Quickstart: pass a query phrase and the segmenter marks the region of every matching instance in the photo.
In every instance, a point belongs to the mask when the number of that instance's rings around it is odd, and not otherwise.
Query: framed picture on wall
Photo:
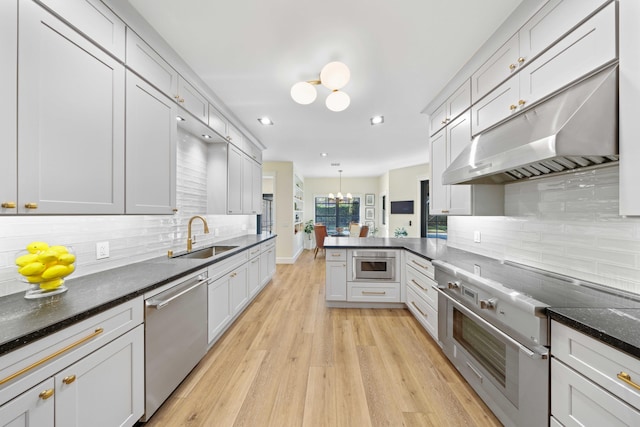
[[[375,195],[373,194],[366,194],[365,197],[365,206],[374,206],[375,202]]]
[[[373,221],[375,216],[375,212],[373,207],[369,207],[365,208],[365,220],[368,220]]]

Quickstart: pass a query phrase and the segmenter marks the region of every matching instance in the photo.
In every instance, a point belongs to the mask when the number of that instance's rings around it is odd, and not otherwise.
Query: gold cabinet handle
[[[419,283],[414,279],[411,279],[412,284],[413,283],[424,291],[427,292],[428,292],[428,289],[425,288]]]
[[[519,57],[517,60],[519,64],[523,64],[521,63],[525,62],[526,59],[523,57]]]
[[[65,377],[64,377],[62,381],[63,383],[68,385],[69,384],[73,383],[76,379],[76,375],[70,375]]]
[[[449,213],[449,210],[441,210],[441,213],[445,214],[443,213]]]
[[[39,394],[39,398],[45,400],[53,396],[54,394],[54,389],[48,389],[43,391]]]
[[[515,104],[511,104],[513,105],[509,105],[511,106],[509,107],[511,111],[513,111],[517,109],[518,108]]]
[[[178,95],[174,95],[174,99],[179,100],[180,98],[180,96]]]
[[[423,269],[428,270],[428,266],[423,265],[418,262],[414,260],[412,260],[412,264],[413,263],[417,265]]]
[[[330,256],[335,257],[341,257],[341,254],[337,253],[334,253]]]
[[[386,291],[381,291],[377,292],[371,291],[363,291],[362,294],[365,295],[386,295]]]
[[[516,69],[516,64],[513,64],[513,63],[509,65],[510,72],[511,71],[512,71]]]
[[[524,106],[526,103],[526,101],[522,99],[521,98],[518,102],[519,106]]]
[[[411,303],[420,314],[426,318],[428,318],[428,315],[422,311],[414,301],[411,302]]]
[[[32,202],[30,203],[25,203],[24,207],[27,209],[36,209],[38,208],[38,204],[36,203],[32,203]]]
[[[173,213],[178,212],[178,208],[173,208],[172,211],[175,212]]]
[[[43,358],[20,370],[0,380],[0,385],[4,384],[39,366],[60,355],[88,341],[104,332],[104,328],[96,328],[94,332],[63,348]]]
[[[624,382],[639,390],[640,390],[640,385],[636,383],[631,380],[631,376],[627,373],[625,372],[621,372],[617,374],[617,377]]]
[[[9,202],[3,202],[1,205],[1,207],[7,209],[11,209],[16,208],[16,202],[11,201]]]

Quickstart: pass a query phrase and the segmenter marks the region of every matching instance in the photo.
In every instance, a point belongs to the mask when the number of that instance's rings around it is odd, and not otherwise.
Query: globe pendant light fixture
[[[332,201],[341,202],[345,200],[345,198],[341,192],[341,175],[343,171],[339,170],[340,177],[339,180],[339,190],[337,194],[335,196],[333,193],[329,193],[328,198]],[[353,198],[352,194],[348,192],[346,195],[346,199],[350,202]]]
[[[317,94],[316,86],[321,84],[332,91],[326,99],[325,103],[328,109],[338,112],[346,109],[350,103],[350,97],[344,92],[339,90],[349,82],[350,78],[350,70],[345,64],[336,61],[326,64],[321,71],[319,80],[312,80],[299,82],[293,85],[290,92],[293,100],[302,105],[308,105],[315,101]]]

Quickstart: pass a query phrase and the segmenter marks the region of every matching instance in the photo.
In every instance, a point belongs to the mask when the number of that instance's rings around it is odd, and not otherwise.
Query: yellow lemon
[[[57,251],[52,250],[48,249],[43,251],[42,251],[37,254],[38,261],[39,261],[44,264],[46,264],[57,261],[59,256]]]
[[[67,267],[67,271],[66,275],[68,275],[74,272],[75,270],[75,265],[73,264],[71,264],[66,266]]]
[[[26,280],[30,283],[39,283],[43,281],[42,276],[40,275],[35,275],[31,276],[25,276]]]
[[[64,246],[58,245],[54,245],[56,246],[51,246],[50,245],[49,250],[52,250],[56,252],[60,255],[60,254],[64,254],[68,253],[68,249]]]
[[[33,254],[29,253],[18,257],[16,258],[15,262],[17,266],[23,267],[29,264],[38,260],[38,258],[37,254]]]
[[[38,275],[44,272],[46,268],[46,266],[42,263],[37,261],[28,264],[18,270],[21,275],[25,276],[29,276]]]
[[[54,289],[60,286],[63,282],[63,280],[58,278],[53,280],[41,282],[40,287],[41,289],[50,290]]]
[[[58,278],[65,276],[68,272],[68,266],[58,264],[48,268],[42,273],[43,280],[50,280]]]
[[[36,241],[29,243],[26,248],[30,253],[36,253],[45,250],[49,248],[49,246],[47,243],[39,241]]]
[[[76,261],[74,260],[76,259],[75,255],[69,253],[65,253],[58,256],[58,262],[61,264],[67,265],[71,264]]]

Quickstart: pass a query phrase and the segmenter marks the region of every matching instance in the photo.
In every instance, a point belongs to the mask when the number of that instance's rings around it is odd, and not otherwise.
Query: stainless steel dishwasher
[[[179,280],[162,288],[161,292],[145,294],[145,414],[142,420],[147,421],[173,391],[205,355],[207,348],[207,272],[203,271]]]

